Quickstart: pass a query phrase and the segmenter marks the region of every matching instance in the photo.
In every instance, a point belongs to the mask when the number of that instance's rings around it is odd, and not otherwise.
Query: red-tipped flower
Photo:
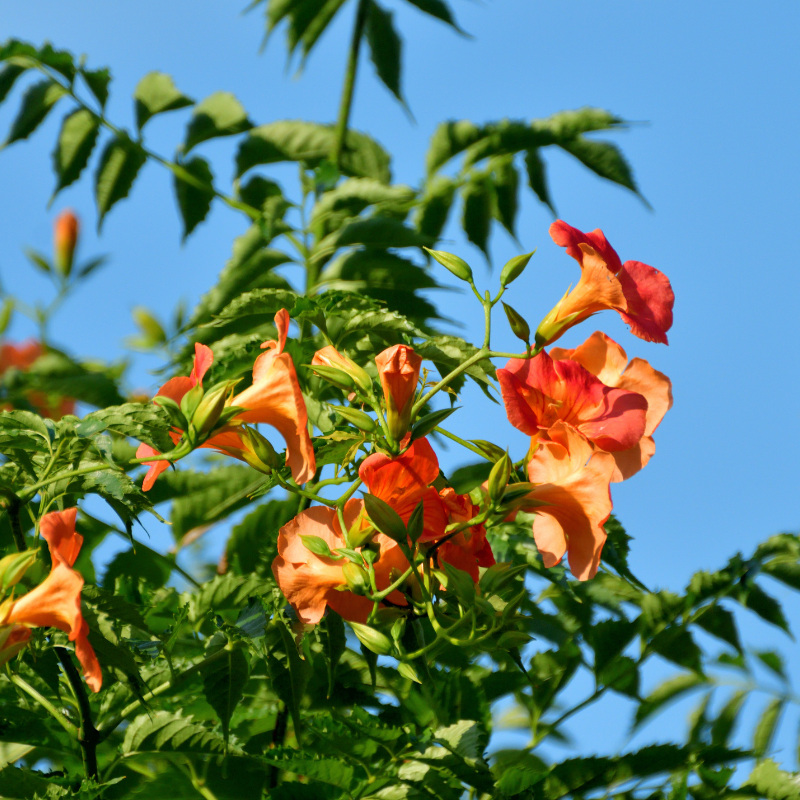
[[[383,389],[387,413],[387,421],[390,433],[396,441],[402,440],[408,430],[422,359],[411,347],[404,345],[395,345],[381,352],[375,359]]]
[[[57,218],[54,225],[54,253],[56,270],[65,278],[69,276],[71,272],[80,230],[79,217],[70,209],[65,209]]]

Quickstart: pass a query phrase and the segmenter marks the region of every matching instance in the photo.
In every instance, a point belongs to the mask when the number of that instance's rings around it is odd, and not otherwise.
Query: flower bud
[[[502,304],[512,331],[517,337],[528,345],[530,344],[530,328],[526,320],[514,309],[509,305],[504,302]]]
[[[259,471],[267,474],[280,467],[280,458],[271,443],[261,434],[256,429],[246,426],[241,429],[240,436],[243,446],[242,457],[250,466]]]
[[[37,557],[37,551],[33,549],[18,553],[14,553],[0,559],[0,595],[7,593],[9,589],[16,585],[23,576],[27,570],[35,561]]]
[[[387,419],[390,435],[398,442],[402,440],[408,430],[422,359],[411,347],[404,345],[396,345],[385,350],[376,357],[376,361],[386,403]]]
[[[315,353],[311,367],[324,366],[335,368],[347,374],[358,388],[367,393],[371,392],[373,383],[372,379],[368,373],[351,359],[340,353],[332,346],[327,346]]]
[[[530,253],[517,256],[511,259],[506,263],[501,272],[500,279],[501,286],[505,287],[511,284],[516,278],[520,276],[526,267],[532,256],[536,252],[535,250]]]
[[[378,428],[375,420],[364,412],[354,408],[335,406],[334,409],[341,417],[359,429],[368,433],[372,433]]]
[[[341,568],[349,589],[353,594],[362,596],[368,593],[371,589],[369,575],[363,567],[348,560]]]
[[[490,499],[495,503],[502,498],[510,476],[512,468],[512,463],[507,453],[504,453],[503,457],[498,460],[493,467],[490,473],[487,484],[487,488]]]
[[[225,406],[230,387],[230,382],[224,382],[214,386],[206,392],[198,404],[193,416],[192,421],[199,434],[204,435],[211,431],[216,425]]]
[[[69,277],[73,265],[74,255],[78,240],[80,225],[77,215],[68,208],[57,217],[54,227],[54,244],[55,268],[60,275],[65,278]]]
[[[188,421],[192,420],[195,412],[203,397],[204,393],[202,386],[198,383],[184,395],[180,402],[180,409]]]
[[[342,370],[337,368],[323,365],[313,365],[312,363],[311,368],[317,375],[338,388],[348,392],[355,388],[355,383],[351,376]]]
[[[569,327],[579,315],[579,311],[567,316],[562,319],[559,318],[561,308],[569,293],[568,289],[563,297],[545,317],[541,322],[538,327],[535,334],[535,341],[537,348],[541,348],[554,341]]]
[[[491,461],[496,462],[502,458],[506,451],[499,446],[486,440],[473,439],[468,441],[477,446]]]
[[[31,635],[30,629],[23,625],[16,624],[0,625],[0,666],[5,664],[25,647]]]
[[[370,544],[377,531],[375,527],[371,525],[367,525],[366,527],[362,527],[362,518],[360,517],[347,533],[347,540],[349,547],[354,548],[363,547]]]
[[[464,281],[471,282],[473,277],[471,268],[464,260],[457,256],[443,251],[437,251],[427,248],[423,248],[426,252],[458,278]]]
[[[180,405],[171,397],[161,395],[157,395],[152,401],[166,411],[173,425],[182,431],[188,429],[188,422],[181,409]]]
[[[354,622],[348,622],[358,639],[365,648],[378,655],[391,655],[393,647],[391,640],[386,635],[375,629],[367,625]]]

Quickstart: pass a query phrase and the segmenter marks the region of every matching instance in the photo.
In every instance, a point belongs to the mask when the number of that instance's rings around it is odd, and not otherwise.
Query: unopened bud
[[[347,534],[347,540],[350,547],[355,548],[364,547],[370,543],[377,532],[374,526],[370,525],[362,528],[362,520],[359,516],[359,518]]]
[[[359,429],[368,433],[374,432],[377,427],[376,421],[364,412],[353,408],[342,406],[337,406],[333,408],[341,417]]]
[[[371,587],[368,573],[363,567],[348,560],[342,567],[342,571],[350,591],[354,594],[363,596],[369,592]]]
[[[356,386],[364,392],[371,393],[373,382],[369,374],[360,366],[348,357],[342,354],[332,346],[326,346],[315,353],[311,366],[315,369],[319,366],[334,368],[343,372],[351,378]]]
[[[192,422],[200,435],[206,434],[215,427],[225,406],[230,387],[230,382],[223,382],[212,387],[204,394],[198,405],[192,418]]]
[[[500,279],[501,286],[505,287],[511,284],[516,278],[520,276],[526,267],[532,256],[536,252],[535,250],[530,253],[517,256],[509,260],[504,266],[501,272]]]
[[[152,401],[166,411],[173,425],[182,431],[188,429],[188,422],[182,411],[180,406],[173,398],[161,395],[157,395]]]
[[[242,457],[250,466],[259,471],[267,474],[280,467],[280,458],[270,442],[254,428],[244,427],[240,433],[240,437],[244,446]]]
[[[384,634],[377,630],[367,625],[354,622],[348,622],[358,639],[365,648],[379,655],[391,655],[393,648],[391,640]]]
[[[204,391],[201,385],[198,383],[184,395],[180,402],[180,409],[187,420],[192,420],[195,412],[201,401],[204,395]]]
[[[506,451],[499,446],[486,440],[470,440],[471,443],[476,445],[489,459],[495,462],[502,458]]]
[[[79,235],[80,225],[77,215],[68,208],[57,217],[54,227],[54,244],[55,268],[62,277],[67,278],[71,273],[74,257]]]
[[[0,559],[0,594],[4,594],[11,588],[18,583],[29,567],[33,564],[37,557],[37,550],[27,550],[20,553],[14,553]]]
[[[512,470],[512,463],[507,453],[504,453],[502,458],[497,461],[493,467],[490,473],[487,484],[487,488],[490,499],[495,502],[502,498]]]
[[[502,304],[512,331],[517,337],[528,345],[530,344],[530,328],[526,320],[514,309],[509,305],[504,302]]]
[[[355,387],[355,383],[352,377],[340,369],[333,367],[312,364],[311,369],[322,378],[333,385],[345,391],[352,391]]]
[[[471,268],[464,260],[457,256],[443,251],[437,251],[426,248],[422,248],[439,263],[461,280],[471,282],[473,277]]]

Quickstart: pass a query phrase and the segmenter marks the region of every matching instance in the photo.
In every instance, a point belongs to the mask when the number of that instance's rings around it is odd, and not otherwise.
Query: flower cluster
[[[36,558],[36,551],[29,551],[9,556],[0,561],[0,587],[5,592],[10,589],[12,593],[0,603],[0,666],[8,661],[28,644],[32,627],[54,627],[68,634],[70,641],[74,642],[76,656],[81,664],[87,684],[95,692],[100,690],[102,683],[101,668],[88,638],[90,628],[81,613],[81,592],[84,578],[73,568],[84,539],[75,529],[77,509],[72,508],[65,511],[45,513],[40,522],[40,533],[48,545],[52,564],[50,573],[40,585],[18,598],[14,597],[15,587]]]

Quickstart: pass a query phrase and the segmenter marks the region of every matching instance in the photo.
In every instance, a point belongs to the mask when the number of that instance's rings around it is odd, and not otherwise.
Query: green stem
[[[84,684],[72,660],[69,650],[61,647],[55,647],[54,649],[72,689],[74,695],[77,702],[80,724],[78,731],[78,741],[81,747],[84,770],[86,777],[98,781],[98,770],[96,749],[100,739],[99,734],[93,723],[89,701]]]
[[[106,469],[113,469],[111,466],[99,463],[91,466],[65,472],[56,475],[40,481],[24,489],[19,496],[21,502],[26,502],[32,498],[40,489],[45,487],[60,480],[75,477],[100,471]]]
[[[352,105],[361,41],[363,37],[369,6],[369,0],[359,0],[355,18],[337,122],[335,128],[334,143],[331,153],[331,160],[339,167],[341,157],[345,142]]]
[[[48,700],[22,678],[18,675],[10,673],[9,677],[12,682],[27,694],[52,715],[55,720],[61,725],[70,736],[74,737],[78,737],[78,728],[61,712]]]
[[[394,591],[400,588],[413,573],[412,567],[409,567],[397,580],[384,590],[369,595],[368,599],[378,602],[382,600]]]
[[[490,356],[490,351],[485,348],[481,348],[471,357],[459,365],[455,368],[431,388],[427,393],[417,400],[412,409],[411,416],[412,420],[418,414],[420,410],[430,398],[448,385],[455,378],[461,374],[474,364]]]
[[[337,502],[338,501],[329,499],[303,489],[293,484],[291,484],[283,480],[276,471],[274,475],[277,481],[282,487],[288,491],[313,501],[332,507],[336,506]]]
[[[493,463],[492,459],[484,452],[479,448],[471,443],[446,430],[441,427],[437,426],[434,431],[454,441],[469,450],[484,458],[484,459]]]

